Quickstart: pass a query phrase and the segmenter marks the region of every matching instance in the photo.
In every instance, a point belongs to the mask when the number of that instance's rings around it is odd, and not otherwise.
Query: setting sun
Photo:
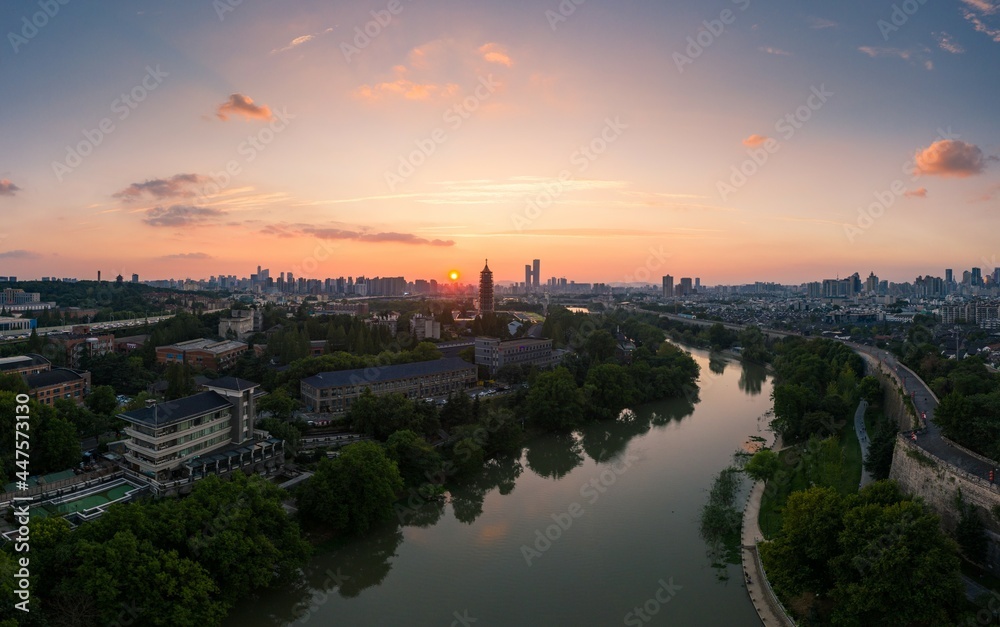
[[[449,278],[453,281],[454,281],[458,280],[459,276],[460,276],[458,272],[453,270],[449,274]]]

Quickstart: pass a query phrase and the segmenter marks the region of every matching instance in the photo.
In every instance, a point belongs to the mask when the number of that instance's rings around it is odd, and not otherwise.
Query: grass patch
[[[923,465],[932,468],[937,468],[937,463],[933,460],[918,451],[909,448],[906,452],[907,455],[912,458],[919,463]]]
[[[818,450],[815,444],[801,444],[782,450],[779,454],[779,459],[782,463],[781,468],[774,478],[767,484],[762,498],[758,522],[765,539],[773,539],[780,532],[782,524],[781,512],[790,494],[795,491],[804,490],[814,485],[822,485],[832,487],[844,495],[857,493],[862,471],[863,462],[852,418],[841,430],[835,440],[836,446]]]

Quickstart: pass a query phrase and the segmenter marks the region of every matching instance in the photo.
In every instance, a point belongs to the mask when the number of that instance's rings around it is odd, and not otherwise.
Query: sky
[[[699,277],[707,285],[770,281],[794,284],[870,271],[895,282],[974,267],[990,273],[1000,257],[1000,79],[1000,0],[900,1],[682,0],[363,0],[201,0],[192,2],[39,0],[0,4],[0,275],[94,278],[138,273],[143,280],[254,273],[257,265],[306,277],[399,276],[446,281],[453,269],[472,282],[487,258],[497,281],[523,281],[524,265],[539,257],[543,282],[554,276],[582,282],[659,282],[662,275]]]

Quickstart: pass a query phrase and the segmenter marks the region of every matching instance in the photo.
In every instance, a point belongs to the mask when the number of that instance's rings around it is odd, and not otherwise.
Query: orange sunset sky
[[[976,266],[991,272],[1000,253],[999,228],[1000,6],[993,0],[925,3],[903,21],[888,2],[819,3],[742,1],[694,2],[437,1],[174,3],[146,0],[65,4],[38,29],[26,26],[39,9],[34,3],[5,3],[0,9],[2,100],[0,107],[0,275],[92,278],[137,272],[142,279],[250,275],[258,265],[307,277],[375,275],[445,280],[453,267],[471,281],[487,256],[498,281],[523,280],[523,264],[540,257],[543,278],[619,282],[669,275],[700,277],[706,285],[769,280],[793,283],[871,271],[895,282]]]

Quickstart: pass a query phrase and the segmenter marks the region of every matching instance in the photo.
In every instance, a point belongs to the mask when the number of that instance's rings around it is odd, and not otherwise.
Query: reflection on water
[[[761,364],[744,361],[741,367],[741,372],[739,382],[739,388],[748,395],[755,396],[760,394],[763,388],[764,383],[767,377],[766,368]]]
[[[712,373],[717,374],[723,374],[726,366],[729,362],[722,354],[712,352],[710,356],[709,363],[709,368]]]
[[[759,625],[738,575],[725,584],[717,581],[699,534],[699,514],[716,473],[730,463],[733,451],[761,428],[757,418],[769,409],[770,385],[763,367],[733,363],[703,351],[691,350],[700,367],[713,371],[712,385],[680,398],[653,403],[624,412],[617,420],[589,423],[573,435],[547,435],[528,441],[521,456],[489,461],[478,476],[441,499],[398,510],[401,517],[313,558],[299,584],[267,592],[251,604],[236,609],[226,623],[231,627],[275,627],[283,625],[450,625],[465,610],[482,625],[620,625],[629,612],[656,591],[660,578],[683,587],[668,605],[644,625]],[[542,555],[526,565],[521,546],[534,546],[540,530],[547,530],[574,505],[583,510]],[[596,493],[582,488],[607,480]],[[610,473],[628,459],[627,472]]]

